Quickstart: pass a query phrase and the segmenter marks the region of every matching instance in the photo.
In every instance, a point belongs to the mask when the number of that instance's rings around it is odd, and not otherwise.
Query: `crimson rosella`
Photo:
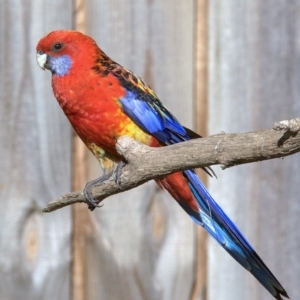
[[[40,40],[37,46],[37,62],[42,69],[49,69],[52,74],[52,86],[55,97],[78,135],[99,162],[104,172],[103,176],[88,183],[83,191],[90,209],[93,210],[97,205],[92,195],[92,187],[108,179],[113,174],[115,163],[121,164],[122,159],[115,149],[116,142],[119,137],[126,135],[152,147],[166,146],[199,137],[196,133],[182,126],[160,101],[154,92],[142,79],[112,60],[99,48],[94,40],[88,36],[76,31],[59,30],[51,32]],[[254,275],[257,280],[277,299],[288,297],[287,293],[239,230],[213,199],[197,176],[194,170],[187,170],[182,172],[177,172],[155,181],[161,186],[165,188],[196,223],[204,228],[233,258]],[[206,172],[211,173],[211,169],[207,168]]]

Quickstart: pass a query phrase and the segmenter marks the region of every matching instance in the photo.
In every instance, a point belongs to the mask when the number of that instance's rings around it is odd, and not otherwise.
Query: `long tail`
[[[239,230],[213,199],[197,176],[193,170],[188,170],[181,173],[174,173],[161,180],[157,180],[158,184],[166,189],[178,202],[181,206],[197,224],[205,228],[212,237],[238,262],[247,270],[252,273],[255,278],[278,300],[282,300],[282,296],[289,298],[287,293],[265,264]]]

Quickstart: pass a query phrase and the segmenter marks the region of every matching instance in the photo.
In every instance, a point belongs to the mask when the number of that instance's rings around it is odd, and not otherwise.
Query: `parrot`
[[[50,70],[52,74],[52,87],[54,95],[63,111],[77,134],[98,161],[103,171],[103,175],[87,183],[83,191],[88,207],[93,211],[98,205],[93,196],[91,189],[114,176],[119,185],[120,171],[126,162],[115,149],[117,139],[122,136],[128,136],[150,147],[162,147],[202,137],[196,133],[180,124],[174,115],[165,107],[151,88],[141,78],[108,57],[98,46],[94,39],[78,31],[72,30],[55,30],[44,36],[38,43],[36,47],[36,59],[40,68]],[[156,183],[167,191],[193,220],[197,224],[203,227],[236,261],[253,275],[270,293],[273,297],[279,300],[283,297],[289,298],[288,294],[241,232],[215,201],[199,178],[194,170],[186,170],[181,172],[176,172],[162,178],[156,179]],[[203,170],[213,177],[214,173],[210,167]]]

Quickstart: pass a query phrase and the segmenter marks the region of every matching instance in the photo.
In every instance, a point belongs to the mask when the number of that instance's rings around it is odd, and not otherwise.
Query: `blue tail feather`
[[[277,299],[282,299],[281,296],[288,297],[287,293],[258,255],[250,244],[239,230],[209,194],[207,190],[193,170],[188,170],[183,172],[188,180],[190,188],[197,202],[199,209],[197,213],[183,201],[179,201],[179,203],[182,207],[191,217],[197,224],[205,228],[212,237],[238,262],[246,269],[251,272],[256,279]]]

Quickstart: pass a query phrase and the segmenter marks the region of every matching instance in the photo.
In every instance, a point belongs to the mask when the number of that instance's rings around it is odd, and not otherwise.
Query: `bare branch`
[[[128,162],[122,170],[121,179],[121,190],[117,185],[114,180],[110,180],[93,189],[93,193],[96,199],[100,202],[109,196],[131,189],[152,179],[163,177],[173,172],[219,164],[224,169],[232,166],[287,156],[300,151],[300,118],[277,122],[272,129],[236,134],[232,134],[222,133],[205,138],[197,139],[166,147],[156,148],[152,148],[144,145],[128,137],[122,137],[118,139],[116,149]],[[70,193],[62,196],[60,199],[50,202],[43,210],[45,212],[50,212],[68,205],[85,201],[82,193]]]

